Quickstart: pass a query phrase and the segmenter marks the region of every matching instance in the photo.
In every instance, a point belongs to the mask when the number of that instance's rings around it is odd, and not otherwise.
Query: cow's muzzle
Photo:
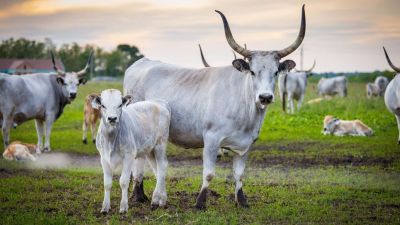
[[[264,105],[271,104],[269,103],[273,102],[273,98],[275,97],[271,94],[265,93],[264,94],[260,94],[259,97],[260,103]]]
[[[70,93],[69,98],[73,100],[74,99],[76,98],[77,94],[78,93]]]

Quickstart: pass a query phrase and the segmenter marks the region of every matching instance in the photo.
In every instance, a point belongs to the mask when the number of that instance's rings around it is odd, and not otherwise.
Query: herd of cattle
[[[143,201],[147,199],[143,189],[143,179],[144,165],[147,159],[157,179],[151,202],[152,207],[165,206],[167,198],[165,182],[167,164],[166,147],[168,139],[171,143],[187,148],[203,148],[203,181],[196,203],[196,208],[206,208],[207,188],[215,174],[215,167],[218,154],[221,149],[233,151],[233,175],[235,182],[235,202],[245,208],[248,204],[242,189],[242,180],[250,147],[257,139],[266,114],[266,107],[274,101],[275,80],[277,76],[279,93],[283,103],[283,110],[286,111],[286,98],[288,103],[288,111],[294,113],[294,100],[298,101],[297,108],[301,108],[307,85],[307,78],[311,75],[314,64],[310,70],[291,72],[296,64],[291,60],[279,61],[299,48],[305,36],[306,26],[305,10],[303,5],[300,31],[295,41],[285,49],[273,51],[251,50],[239,45],[233,37],[227,20],[222,12],[216,10],[223,22],[226,40],[232,49],[245,58],[235,58],[231,65],[220,67],[210,67],[201,53],[205,68],[197,69],[186,68],[144,58],[137,61],[126,70],[123,83],[124,93],[113,89],[104,90],[100,95],[92,94],[86,98],[84,113],[83,142],[87,143],[87,128],[91,125],[92,139],[100,154],[104,177],[104,197],[102,212],[108,212],[110,208],[110,194],[113,170],[118,166],[123,166],[120,181],[122,193],[120,212],[126,212],[128,208],[127,195],[131,174],[133,178],[134,192],[136,201]],[[84,75],[88,68],[91,60],[91,55],[84,69],[78,72],[64,72],[53,66],[58,74],[36,74],[21,76],[0,74],[0,117],[5,150],[13,151],[20,142],[9,144],[9,131],[12,126],[34,119],[38,137],[37,153],[50,150],[50,135],[53,122],[62,114],[63,108],[77,96],[78,86],[86,82]],[[375,82],[367,84],[367,97],[384,95],[385,102],[389,111],[395,114],[400,132],[400,77],[396,76],[389,84],[386,78],[378,77]],[[372,130],[360,121],[346,121],[327,116],[324,121],[324,133],[339,135],[372,135]],[[318,83],[318,93],[322,96],[347,96],[347,79],[343,76],[331,78],[322,78]],[[387,60],[392,68],[400,74],[400,69],[393,65],[385,51]],[[95,138],[96,120],[100,118],[100,124]],[[46,141],[43,147],[43,133]]]

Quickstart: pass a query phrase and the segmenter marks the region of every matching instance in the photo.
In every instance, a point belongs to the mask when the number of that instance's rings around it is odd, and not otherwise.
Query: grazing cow
[[[372,129],[370,128],[361,121],[359,120],[351,120],[353,121],[343,120],[337,119],[330,115],[326,115],[323,122],[324,123],[323,134],[325,135],[332,134],[330,135],[341,136],[349,135],[352,136],[371,136],[373,133]]]
[[[398,131],[399,131],[398,144],[400,144],[400,94],[399,89],[400,91],[400,68],[395,66],[394,65],[391,61],[385,49],[386,48],[383,48],[387,60],[392,69],[396,71],[397,73],[396,75],[390,82],[387,86],[384,97],[385,103],[387,108],[391,113],[395,115],[397,121]]]
[[[203,182],[196,203],[196,208],[205,208],[208,187],[215,174],[215,167],[219,148],[226,148],[236,153],[233,160],[233,176],[235,180],[235,200],[240,206],[247,207],[247,201],[242,189],[242,183],[246,160],[251,146],[256,140],[265,117],[267,106],[274,101],[275,78],[280,70],[287,70],[291,61],[278,62],[283,58],[290,54],[298,48],[304,39],[306,27],[305,14],[303,5],[300,31],[295,42],[285,49],[277,51],[266,51],[245,49],[234,40],[227,19],[220,11],[215,11],[221,16],[224,26],[226,39],[232,49],[248,59],[248,63],[242,59],[233,60],[233,66],[215,67],[210,67],[199,69],[190,69],[144,58],[137,61],[126,70],[124,80],[124,93],[134,95],[136,101],[158,98],[166,100],[171,108],[170,142],[188,148],[199,148],[204,147],[203,154]]]
[[[7,160],[11,160],[9,161],[15,160],[19,161],[20,160],[24,161],[25,160],[36,161],[36,158],[31,154],[34,154],[36,150],[36,145],[23,143],[19,141],[15,141],[8,145],[7,147],[3,153],[3,157]]]
[[[159,100],[138,102],[134,104],[129,105],[132,96],[127,95],[124,98],[119,90],[109,89],[102,92],[100,96],[92,96],[92,105],[100,110],[102,117],[98,131],[96,142],[96,146],[101,156],[101,163],[104,175],[104,199],[101,211],[107,213],[110,209],[110,196],[112,181],[113,170],[118,166],[122,164],[122,171],[120,179],[120,184],[122,195],[120,206],[120,213],[128,211],[128,188],[131,174],[133,174],[134,178],[143,177],[144,166],[143,162],[145,157],[149,161],[157,180],[151,203],[152,207],[165,206],[167,198],[165,182],[167,163],[166,152],[171,114],[168,105],[165,101]],[[137,185],[136,179],[133,185]]]
[[[283,111],[286,111],[286,96],[288,103],[288,112],[294,113],[294,100],[297,100],[297,110],[300,110],[304,97],[307,85],[307,78],[312,75],[312,71],[315,66],[315,59],[314,64],[309,70],[299,71],[294,72],[280,73],[278,79],[278,86],[279,92],[282,102],[282,107]],[[293,65],[293,69],[296,64]]]
[[[35,123],[38,137],[37,153],[40,153],[43,147],[42,140],[43,142],[44,124],[46,124],[45,135],[45,140],[44,151],[50,151],[50,137],[52,124],[62,113],[65,106],[76,98],[78,86],[86,82],[84,75],[88,69],[92,54],[91,54],[85,68],[78,72],[64,72],[57,69],[53,55],[52,56],[54,69],[57,71],[57,75],[40,73],[38,74],[31,74],[20,76],[0,76],[0,120],[3,119],[2,130],[4,145],[5,149],[9,143],[9,132],[14,122],[20,124],[28,120],[35,119]]]
[[[382,96],[384,95],[386,88],[386,87],[388,84],[389,83],[387,78],[383,76],[379,76],[375,79],[374,83],[367,83],[366,87],[367,95],[368,98]]]
[[[92,97],[98,95],[96,94],[92,94],[87,96],[86,97],[84,105],[84,113],[83,132],[83,136],[82,140],[84,144],[87,144],[87,133],[89,125],[90,125],[92,141],[92,143],[96,144],[96,138],[95,134],[97,133],[96,130],[96,125],[99,118],[101,117],[101,113],[99,109],[92,107],[91,101]]]
[[[324,96],[324,97],[329,96],[333,96],[337,94],[342,97],[346,97],[347,95],[347,80],[345,76],[337,76],[339,77],[327,78],[321,78],[319,81],[317,86],[318,90],[318,94]]]

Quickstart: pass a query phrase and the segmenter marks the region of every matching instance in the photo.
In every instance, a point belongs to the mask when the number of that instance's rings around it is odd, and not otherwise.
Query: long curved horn
[[[385,47],[383,47],[384,52],[389,65],[390,65],[392,69],[399,73],[400,73],[400,68],[399,68],[395,66],[394,66],[389,57],[386,51]]]
[[[282,58],[290,54],[298,48],[301,44],[304,38],[306,29],[306,25],[305,10],[305,5],[303,5],[302,8],[302,14],[301,25],[299,33],[295,42],[288,47],[279,51],[277,51],[279,57]]]
[[[85,69],[80,70],[82,71],[77,72],[78,77],[80,77],[84,75],[87,71],[89,68],[91,61],[93,53],[93,51],[91,51],[91,52],[88,59],[87,63],[84,68]]]
[[[210,66],[206,61],[203,54],[202,49],[200,44],[198,44],[200,51],[201,58],[203,63],[204,67],[210,67]]]
[[[234,51],[232,49],[233,56],[234,54],[234,59],[237,59],[237,57]]]
[[[245,57],[250,57],[252,52],[240,46],[234,39],[232,34],[228,23],[226,18],[223,13],[217,10],[214,10],[221,16],[224,26],[224,27],[226,39],[231,48],[238,53]]]
[[[54,55],[52,51],[51,52],[50,51],[52,60],[53,68],[59,75],[64,76],[65,74],[65,72],[58,69],[56,65]]]
[[[312,67],[309,69],[308,70],[304,70],[304,72],[308,73],[312,73],[310,72],[314,69],[315,65],[315,60],[314,58],[314,63]]]

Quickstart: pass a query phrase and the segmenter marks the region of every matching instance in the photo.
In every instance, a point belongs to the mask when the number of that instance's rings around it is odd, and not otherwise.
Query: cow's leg
[[[82,138],[82,142],[85,144],[87,144],[87,133],[89,124],[88,123],[88,119],[86,115],[86,113],[85,111],[84,119],[82,127],[83,134]]]
[[[398,143],[400,146],[400,115],[395,115],[397,121],[398,131],[399,132]]]
[[[303,94],[301,95],[300,96],[300,97],[297,103],[297,110],[300,111],[300,109],[302,106],[302,105],[304,98],[304,94]]]
[[[246,165],[245,165],[247,158],[248,153],[246,151],[246,154],[242,156],[238,154],[235,155],[233,161],[233,174],[235,181],[235,200],[238,205],[242,207],[248,207],[247,199],[246,198],[243,192],[242,188],[243,184],[242,181],[245,168]]]
[[[121,189],[121,197],[120,208],[119,212],[122,213],[126,212],[128,209],[129,208],[128,203],[128,190],[130,179],[132,169],[133,157],[130,155],[126,155],[123,160],[123,166],[120,179],[119,181]]]
[[[166,154],[166,150],[167,140],[163,140],[165,141],[163,143],[156,146],[153,151],[154,153],[156,164],[156,185],[155,189],[153,193],[151,205],[153,207],[151,208],[162,207],[166,205],[167,197],[166,186],[165,181],[167,170],[168,163]]]
[[[91,131],[92,143],[95,144],[96,142],[96,136],[97,132],[96,127],[96,122],[97,122],[94,118],[91,122]]]
[[[43,142],[44,126],[43,121],[38,119],[35,119],[35,123],[38,139],[37,147],[36,149],[36,153],[40,154],[43,147]]]
[[[139,157],[134,160],[134,165],[132,170],[133,178],[133,188],[134,190],[132,194],[132,198],[134,202],[143,202],[141,203],[148,201],[148,197],[145,195],[143,186],[143,182],[144,168],[145,160],[143,157]]]
[[[13,122],[13,118],[10,114],[9,116],[4,116],[2,126],[2,131],[3,139],[4,149],[6,149],[6,148],[9,144],[10,129],[11,129]]]
[[[290,106],[289,112],[293,114],[294,112],[294,104],[293,97],[291,93],[288,93],[288,106]]]
[[[46,119],[46,124],[45,135],[45,139],[44,152],[49,152],[51,151],[50,144],[50,137],[51,133],[52,125],[54,121],[53,117],[49,116]]]
[[[218,142],[214,140],[216,139],[210,138],[205,138],[205,143],[203,151],[203,181],[201,189],[196,201],[196,208],[201,209],[202,209],[206,208],[206,204],[207,192],[210,181],[212,180],[215,175],[215,168],[219,146]]]

